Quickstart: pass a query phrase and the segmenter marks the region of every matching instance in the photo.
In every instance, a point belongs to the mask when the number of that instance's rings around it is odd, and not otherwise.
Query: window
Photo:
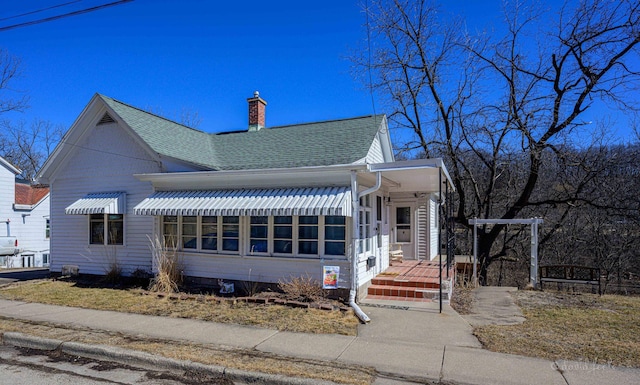
[[[206,216],[202,218],[201,228],[202,240],[202,249],[207,250],[217,250],[218,246],[218,231],[217,220],[218,220],[216,216]]]
[[[347,249],[347,218],[343,216],[249,216],[245,217],[233,216],[163,216],[162,223],[163,238],[166,245],[175,245],[182,250],[192,252],[251,255],[258,256],[288,256],[317,257],[321,255],[334,256],[345,256]],[[96,227],[103,222],[96,220]]]
[[[239,216],[226,216],[222,218],[222,251],[239,251]]]
[[[376,231],[377,235],[376,237],[377,243],[377,247],[382,247],[382,206],[383,208],[382,201],[382,197],[380,196],[376,196]]]
[[[197,231],[198,227],[197,222],[197,216],[182,216],[182,249],[197,249]]]
[[[267,253],[268,251],[269,225],[267,216],[254,216],[250,218],[250,242],[249,249],[251,253]]]
[[[274,253],[281,254],[293,254],[293,217],[289,216],[274,216],[274,245],[273,247]]]
[[[325,254],[330,255],[345,255],[346,247],[345,241],[346,237],[346,218],[341,216],[325,216],[325,243],[324,241],[325,248]]]
[[[48,266],[50,264],[49,255],[48,253],[43,253],[42,256],[42,260],[43,266]]]
[[[298,254],[314,255],[318,254],[318,216],[299,216],[298,235]]]
[[[104,214],[91,214],[90,219],[90,244],[104,244],[104,235],[105,231],[104,220]]]
[[[178,216],[163,216],[163,238],[165,247],[172,249],[177,248],[178,224]]]
[[[396,222],[397,228],[396,241],[400,243],[411,243],[411,207],[397,207],[396,212]]]
[[[372,231],[371,226],[372,220],[371,218],[372,214],[370,194],[360,198],[359,221],[359,237],[360,253],[370,252],[372,248],[372,239],[371,241]]]
[[[124,235],[124,220],[122,214],[90,214],[90,244],[98,244],[123,245]]]
[[[50,223],[50,218],[46,218],[45,221],[45,239],[50,239],[50,232],[51,228]]]

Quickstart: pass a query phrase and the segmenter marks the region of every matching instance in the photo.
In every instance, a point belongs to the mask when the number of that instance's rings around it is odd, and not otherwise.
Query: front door
[[[403,254],[403,258],[408,259],[415,259],[415,250],[414,217],[415,209],[413,205],[400,203],[395,207],[394,214],[393,231],[394,239],[394,243],[402,248]]]

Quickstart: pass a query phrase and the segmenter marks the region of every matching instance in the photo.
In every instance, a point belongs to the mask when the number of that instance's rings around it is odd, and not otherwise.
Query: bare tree
[[[13,123],[5,121],[0,124],[3,128],[0,134],[0,155],[22,171],[21,177],[28,180],[33,180],[37,172],[64,134],[62,127],[58,126],[54,126],[51,122],[42,120],[36,120],[32,124],[28,125],[24,122]]]
[[[640,41],[640,3],[633,0],[608,1],[594,0],[567,2],[558,9],[545,10],[536,2],[517,1],[504,4],[504,33],[472,35],[466,33],[463,20],[445,14],[434,4],[426,0],[380,0],[367,9],[373,49],[354,59],[357,69],[371,72],[371,87],[386,100],[392,126],[409,130],[413,136],[400,151],[420,151],[426,156],[441,156],[448,162],[459,199],[455,217],[457,223],[467,226],[469,218],[513,218],[553,207],[568,212],[579,203],[596,204],[585,189],[595,176],[593,172],[579,173],[580,181],[574,178],[554,182],[556,187],[549,192],[541,189],[542,176],[552,172],[556,178],[569,177],[566,167],[580,157],[567,151],[590,134],[593,127],[585,116],[597,103],[637,112],[637,98],[632,98],[640,83],[638,48]],[[496,248],[503,224],[479,229],[480,276],[485,278],[488,266],[503,254],[502,247]]]
[[[20,60],[16,57],[11,55],[4,49],[0,48],[0,114],[12,111],[22,111],[28,106],[28,98],[23,92],[13,89],[11,83],[21,75],[20,68]]]

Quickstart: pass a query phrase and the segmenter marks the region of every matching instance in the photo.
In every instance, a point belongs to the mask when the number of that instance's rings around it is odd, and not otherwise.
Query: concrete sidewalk
[[[252,349],[284,356],[349,363],[375,367],[379,375],[374,385],[390,385],[404,382],[474,384],[587,384],[636,384],[640,378],[640,370],[616,368],[579,362],[558,362],[490,352],[481,348],[468,322],[446,305],[442,314],[438,312],[438,304],[408,304],[403,302],[394,307],[383,307],[373,303],[363,304],[362,309],[373,319],[370,324],[360,325],[357,337],[333,335],[293,333],[253,327],[191,320],[75,308],[14,301],[0,300],[0,316],[15,319],[48,322],[168,340],[178,340],[237,348]]]

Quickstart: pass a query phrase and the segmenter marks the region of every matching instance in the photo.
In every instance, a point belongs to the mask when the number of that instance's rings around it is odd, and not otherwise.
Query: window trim
[[[269,216],[272,223],[272,227],[270,228],[269,239],[270,252],[272,257],[295,258],[297,254],[297,216],[288,216],[277,216],[280,217],[291,217],[291,223],[275,223],[275,216]],[[275,252],[275,240],[290,240],[291,246],[291,252],[287,253]],[[291,227],[291,238],[275,238],[275,226],[286,226]]]
[[[300,224],[300,216],[295,217],[297,221],[296,232],[296,257],[306,258],[315,258],[323,255],[323,249],[321,249],[321,238],[324,238],[324,216],[305,215],[304,217],[313,217],[317,218],[316,223],[306,223]],[[312,254],[302,254],[300,251],[300,242],[316,242],[316,253]],[[315,238],[300,238],[300,229],[305,227],[315,227],[317,234]]]
[[[45,217],[45,240],[50,240],[51,236],[51,221],[50,217]]]
[[[351,238],[349,230],[349,217],[344,216],[344,224],[326,224],[326,215],[312,216],[317,218],[317,223],[308,225],[317,227],[317,238],[312,240],[317,242],[317,254],[301,254],[299,244],[301,240],[299,236],[300,223],[299,216],[282,216],[291,218],[291,223],[275,223],[275,216],[271,215],[267,216],[267,252],[251,251],[251,216],[216,216],[217,235],[216,233],[217,246],[215,250],[202,248],[203,240],[202,216],[196,216],[197,234],[197,248],[183,248],[183,215],[174,216],[160,216],[160,229],[162,241],[166,243],[165,224],[177,224],[177,233],[175,237],[178,241],[178,250],[187,253],[215,254],[220,255],[237,255],[245,257],[255,256],[260,257],[290,258],[309,259],[340,259],[347,258],[349,253],[349,245]],[[238,251],[222,250],[223,233],[222,228],[225,217],[238,217]],[[290,240],[287,238],[275,238],[275,226],[291,226],[291,253],[283,253],[275,252],[275,240]],[[326,240],[327,227],[344,227],[344,240]],[[332,254],[326,254],[326,245],[327,241],[344,243],[344,254],[340,255]],[[176,217],[178,222],[165,222],[166,217]]]
[[[103,214],[91,214],[87,215],[88,219],[88,246],[126,246],[126,236],[125,231],[126,227],[125,214],[113,214],[103,213]],[[114,222],[116,220],[110,220],[108,216],[117,215],[122,219],[116,221],[122,223],[122,243],[109,243],[110,239],[109,234],[109,226],[110,222]],[[103,228],[102,243],[97,243],[91,242],[92,228],[92,223],[98,223],[102,223]],[[96,219],[93,219],[93,216],[97,216],[102,215],[102,221],[100,222]]]
[[[371,203],[371,194],[360,197],[358,211],[358,238],[358,254],[362,255],[375,252],[373,242],[373,216],[374,210]]]

